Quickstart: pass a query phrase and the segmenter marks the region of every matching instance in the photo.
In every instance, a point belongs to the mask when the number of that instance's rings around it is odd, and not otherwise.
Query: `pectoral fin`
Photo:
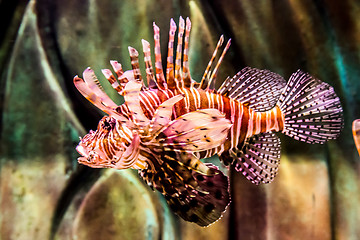
[[[162,147],[166,150],[185,151],[189,151],[193,152],[202,151],[216,147],[220,145],[225,141],[228,134],[228,131],[232,125],[230,121],[219,111],[215,109],[203,109],[185,114],[169,123],[155,139],[155,145]]]

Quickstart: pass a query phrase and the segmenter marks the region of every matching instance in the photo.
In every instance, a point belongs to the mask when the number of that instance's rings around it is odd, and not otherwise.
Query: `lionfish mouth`
[[[87,147],[82,144],[84,143],[80,142],[78,146],[76,148],[77,151],[81,156],[77,159],[80,164],[86,165],[92,167],[105,167],[100,163],[105,162],[97,152],[93,151],[89,151]],[[97,164],[94,164],[95,163]]]
[[[83,147],[80,143],[76,148],[77,152],[83,157],[78,157],[81,158],[88,157],[89,154],[88,153],[87,149]]]
[[[87,165],[91,164],[91,159],[89,151],[80,143],[76,148],[77,151],[81,156],[77,159],[79,163]]]

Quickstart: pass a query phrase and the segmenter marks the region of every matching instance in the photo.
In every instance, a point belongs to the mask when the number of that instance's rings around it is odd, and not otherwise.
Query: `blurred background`
[[[1,170],[0,177],[0,239],[171,239],[181,240],[196,239],[347,239],[360,239],[360,165],[351,130],[351,122],[360,116],[360,50],[360,2],[348,0],[217,0],[172,0],[102,0],[39,0],[35,1],[15,0],[0,0],[0,147]],[[255,186],[238,173],[230,171],[232,202],[222,219],[206,228],[185,222],[173,214],[160,194],[149,189],[133,170],[118,171],[93,169],[76,164],[78,155],[75,150],[79,137],[97,126],[97,122],[103,115],[76,91],[71,79],[90,65],[100,77],[102,68],[110,68],[109,60],[118,60],[126,70],[131,68],[127,47],[131,46],[141,51],[141,39],[146,39],[153,45],[152,24],[154,20],[161,30],[162,51],[165,57],[170,17],[178,22],[179,16],[190,17],[192,24],[190,43],[190,69],[193,78],[199,82],[220,35],[224,34],[225,40],[232,38],[232,45],[219,72],[218,83],[246,66],[271,70],[287,78],[299,68],[333,86],[341,100],[344,111],[345,126],[339,138],[324,145],[308,145],[282,136],[282,154],[279,173],[272,184]],[[123,101],[104,79],[100,78],[106,92],[119,104]]]

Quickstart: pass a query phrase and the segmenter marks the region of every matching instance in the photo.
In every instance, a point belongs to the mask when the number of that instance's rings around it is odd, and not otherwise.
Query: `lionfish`
[[[358,151],[360,157],[360,119],[357,119],[353,121],[352,126],[352,131],[355,144],[356,147]]]
[[[201,226],[207,226],[220,218],[230,202],[229,185],[228,177],[215,165],[199,161],[217,154],[222,163],[240,172],[254,184],[270,183],[277,174],[280,158],[280,139],[274,132],[281,132],[295,139],[309,143],[323,143],[338,136],[343,124],[341,104],[332,87],[300,70],[293,74],[287,82],[279,75],[270,71],[247,67],[225,80],[219,89],[215,89],[215,82],[219,67],[230,45],[228,41],[216,63],[217,53],[225,40],[222,35],[199,83],[190,77],[189,62],[189,41],[191,22],[180,17],[176,51],[174,47],[176,25],[172,18],[170,24],[166,72],[163,71],[160,49],[160,28],[154,23],[154,41],[155,73],[152,65],[150,43],[142,39],[147,84],[145,85],[140,70],[137,50],[129,46],[132,69],[124,72],[120,63],[116,61],[110,61],[115,74],[107,68],[101,71],[115,90],[124,97],[125,103],[118,106],[104,93],[94,72],[88,67],[83,73],[84,80],[75,75],[74,83],[79,92],[93,104],[107,114],[100,121],[96,131],[91,131],[81,139],[76,149],[82,156],[78,158],[79,163],[95,168],[137,169],[140,175],[150,187],[156,189],[163,194],[171,209],[186,221],[194,222]]]

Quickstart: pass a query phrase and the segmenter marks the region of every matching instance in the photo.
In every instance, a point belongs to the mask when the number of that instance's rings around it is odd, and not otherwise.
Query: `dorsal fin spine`
[[[221,45],[222,45],[224,41],[224,37],[222,34],[219,40],[211,58],[206,68],[199,86],[202,89],[206,89],[208,85],[208,75],[211,68],[211,66],[217,54],[217,52]]]
[[[143,39],[142,38],[142,43],[144,55],[144,59],[146,70],[146,72],[148,87],[152,89],[155,88],[156,88],[156,84],[154,80],[154,72],[152,66],[151,60],[151,56],[150,43]]]
[[[174,68],[173,57],[174,45],[174,41],[176,29],[177,28],[175,23],[173,19],[171,19],[170,24],[169,36],[168,49],[167,63],[166,76],[167,83],[169,88],[173,89],[175,87],[174,78]]]
[[[165,78],[163,71],[161,56],[160,36],[160,30],[158,26],[154,23],[153,22],[154,36],[154,46],[155,64],[156,82],[159,89],[163,89],[163,90],[167,89],[167,86]]]
[[[184,32],[185,28],[185,24],[184,19],[180,16],[179,22],[178,39],[176,52],[175,67],[175,77],[176,87],[179,89],[183,88],[184,84],[183,83],[181,72],[181,60],[182,56],[183,44],[182,46]]]
[[[215,87],[215,82],[219,67],[221,64],[225,55],[231,44],[231,39],[229,39],[219,59],[212,73],[210,79],[209,77],[209,82],[207,88],[206,87],[207,91],[210,87],[210,89],[214,89]]]
[[[191,26],[191,22],[189,18],[187,16],[186,21],[186,25],[184,42],[183,59],[183,76],[184,86],[188,88],[191,86],[191,79],[189,66],[188,57],[189,59],[188,53],[189,55],[189,41]]]
[[[135,48],[129,46],[128,48],[131,61],[132,68],[135,81],[136,81],[142,84],[143,88],[145,86],[143,82],[139,65],[138,52]]]

